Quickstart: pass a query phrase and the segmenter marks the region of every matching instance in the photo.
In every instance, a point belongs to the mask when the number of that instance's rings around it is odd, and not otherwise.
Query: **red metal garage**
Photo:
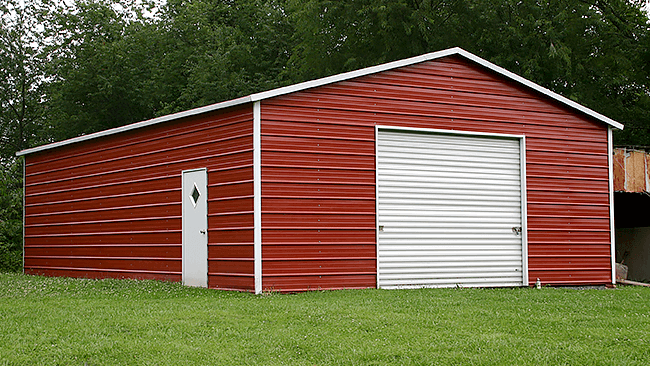
[[[614,284],[612,220],[611,130],[623,125],[462,50],[456,48],[282,88],[23,151],[25,158],[25,273],[82,277],[120,277],[171,280],[199,286],[257,292],[369,287],[526,286],[539,279],[545,284]]]

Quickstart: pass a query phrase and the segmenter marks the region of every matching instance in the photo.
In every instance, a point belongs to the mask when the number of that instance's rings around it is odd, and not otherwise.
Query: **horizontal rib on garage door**
[[[388,130],[379,128],[377,134],[378,282],[380,288],[476,286],[523,286],[524,256],[521,236],[512,229],[522,227],[522,212],[521,151],[519,139]]]

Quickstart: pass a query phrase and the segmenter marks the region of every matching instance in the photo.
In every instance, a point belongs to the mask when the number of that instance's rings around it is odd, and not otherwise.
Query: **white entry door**
[[[524,200],[525,196],[523,166],[523,139],[513,138],[440,133],[422,133],[379,129],[377,133],[378,286],[382,288],[478,286],[483,287],[508,286],[521,286],[526,283]]]
[[[182,278],[183,284],[190,286],[203,287],[207,287],[208,281],[208,248],[207,219],[207,169],[198,169],[183,171],[182,192]]]

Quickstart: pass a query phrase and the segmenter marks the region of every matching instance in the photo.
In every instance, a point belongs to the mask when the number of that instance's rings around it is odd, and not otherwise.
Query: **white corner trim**
[[[119,127],[73,138],[32,148],[23,150],[16,153],[17,156],[25,155],[58,147],[102,137],[149,126],[165,122],[192,116],[221,109],[250,102],[250,96],[240,98],[210,105],[168,115]]]
[[[379,270],[379,226],[380,225],[379,218],[379,180],[378,157],[378,144],[379,126],[375,123],[375,133],[374,137],[375,147],[374,159],[375,167],[375,246],[375,250],[376,270],[375,274],[376,278],[376,288],[379,289],[380,288],[379,275],[380,275]]]
[[[608,177],[609,182],[608,186],[609,190],[609,205],[610,227],[610,250],[612,274],[612,284],[616,284],[616,262],[615,239],[614,205],[613,166],[613,136],[611,125],[608,129],[608,172],[609,170]]]
[[[262,291],[262,235],[261,194],[261,102],[257,101],[253,103],[253,152],[254,204],[254,267],[255,289],[255,294],[260,294]]]
[[[528,249],[528,228],[527,221],[528,217],[527,208],[527,183],[526,160],[526,136],[522,135],[520,141],[520,173],[521,195],[521,209],[522,231],[522,266],[523,286],[530,286],[529,280]]]
[[[22,190],[22,245],[23,249],[22,264],[22,273],[25,274],[25,243],[26,245],[25,236],[25,228],[26,206],[26,197],[25,199],[26,193],[26,158],[22,158],[23,185]]]

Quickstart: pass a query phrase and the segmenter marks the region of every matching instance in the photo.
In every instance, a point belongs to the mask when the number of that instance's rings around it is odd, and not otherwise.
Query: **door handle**
[[[200,230],[201,235],[202,234],[206,234],[206,230]]]

